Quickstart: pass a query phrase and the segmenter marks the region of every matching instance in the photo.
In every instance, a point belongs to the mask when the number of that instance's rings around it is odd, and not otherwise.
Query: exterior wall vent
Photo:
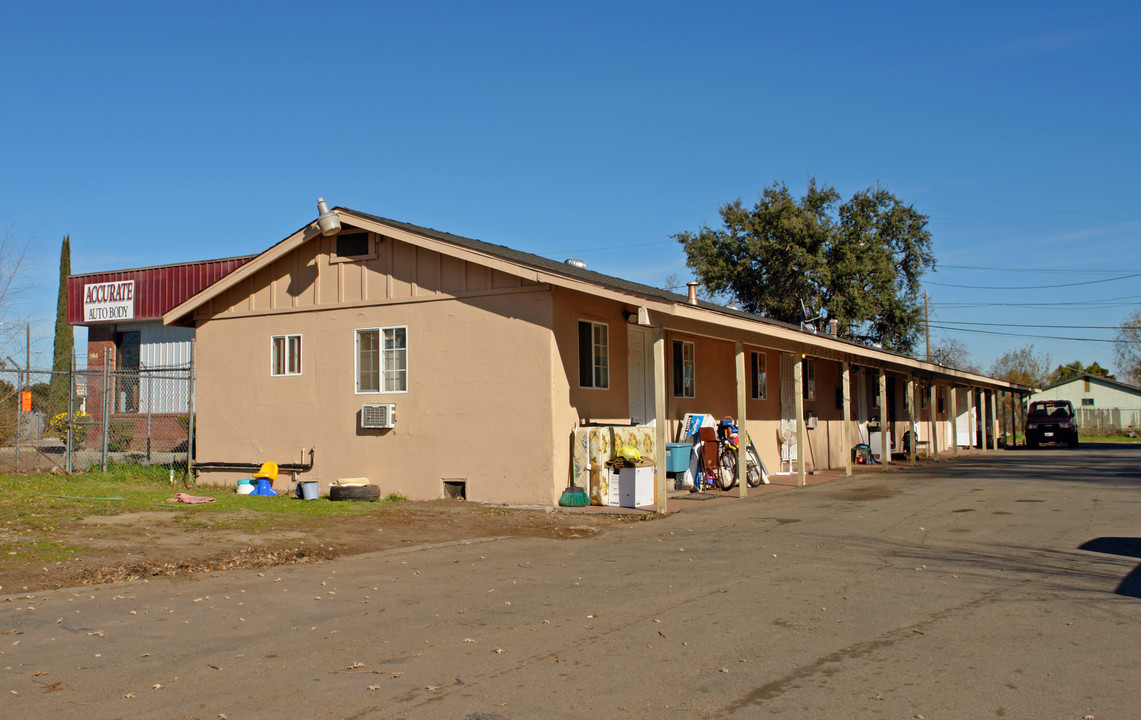
[[[360,419],[361,428],[368,429],[386,429],[393,428],[396,422],[395,411],[395,404],[366,404],[362,405]]]
[[[443,478],[444,497],[447,499],[455,499],[466,500],[466,478]]]

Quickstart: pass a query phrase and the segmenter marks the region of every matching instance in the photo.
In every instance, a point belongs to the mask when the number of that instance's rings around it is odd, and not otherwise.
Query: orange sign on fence
[[[21,401],[22,411],[29,412],[32,410],[32,391],[21,391]]]

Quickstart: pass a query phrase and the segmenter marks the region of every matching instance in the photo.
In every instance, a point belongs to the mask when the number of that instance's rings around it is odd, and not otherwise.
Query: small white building
[[[1083,433],[1141,428],[1141,387],[1088,373],[1083,374],[1046,387],[1030,397],[1031,402],[1039,400],[1069,400],[1074,407],[1079,426]]]

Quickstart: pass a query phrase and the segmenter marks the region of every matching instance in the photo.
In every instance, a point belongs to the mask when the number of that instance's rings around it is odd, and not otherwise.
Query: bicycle
[[[739,432],[738,426],[728,417],[720,422],[718,428],[719,454],[718,483],[722,490],[730,490],[738,484],[737,475]],[[746,430],[746,482],[748,487],[757,487],[765,482],[761,468],[762,464],[749,435]]]
[[[694,491],[716,488],[727,491],[737,486],[738,443],[739,430],[730,417],[725,419],[718,425],[715,443],[717,443],[715,459],[716,464],[712,467],[706,467],[706,453],[702,453],[702,464]],[[748,487],[757,487],[765,482],[761,461],[746,431],[746,480]],[[712,438],[705,442],[715,442]],[[712,456],[707,460],[715,460]]]

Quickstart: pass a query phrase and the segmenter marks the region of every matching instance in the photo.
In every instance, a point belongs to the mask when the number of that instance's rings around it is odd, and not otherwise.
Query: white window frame
[[[579,388],[586,389],[610,390],[609,339],[609,324],[583,318],[579,318],[576,327],[576,334],[579,346],[579,364],[578,368],[579,380]],[[590,325],[591,356],[590,354],[591,372],[590,384],[584,384],[582,374],[582,339],[581,335],[584,325]],[[598,340],[598,328],[603,330],[605,337],[605,341],[601,348],[603,365],[599,365],[597,354],[600,348]],[[606,377],[600,379],[603,369]]]
[[[681,359],[680,366],[682,375],[681,377],[680,394],[678,393],[677,362],[671,362],[674,372],[673,385],[673,398],[696,398],[696,344],[692,341],[673,339],[671,348],[673,353],[681,352]],[[688,367],[690,372],[686,372],[687,364],[686,359],[688,349],[689,360]]]
[[[755,400],[767,400],[767,353],[763,352],[753,351],[751,359],[750,371],[753,376],[752,379],[751,398]]]
[[[270,373],[272,377],[297,376],[301,375],[303,371],[302,335],[298,333],[293,334],[283,334],[271,336]],[[277,341],[281,340],[281,372],[277,371],[279,357]],[[296,370],[292,369],[294,358],[296,362]],[[295,349],[291,340],[296,340]]]
[[[384,326],[355,328],[353,338],[354,372],[354,385],[355,395],[407,394],[409,386],[410,362],[408,336],[408,330],[406,324],[396,326]],[[404,331],[404,346],[403,389],[392,389],[387,384],[387,371],[385,363],[385,350],[383,346],[383,339],[385,331]],[[377,334],[377,389],[361,390],[360,352],[359,343],[362,333],[371,333]]]

